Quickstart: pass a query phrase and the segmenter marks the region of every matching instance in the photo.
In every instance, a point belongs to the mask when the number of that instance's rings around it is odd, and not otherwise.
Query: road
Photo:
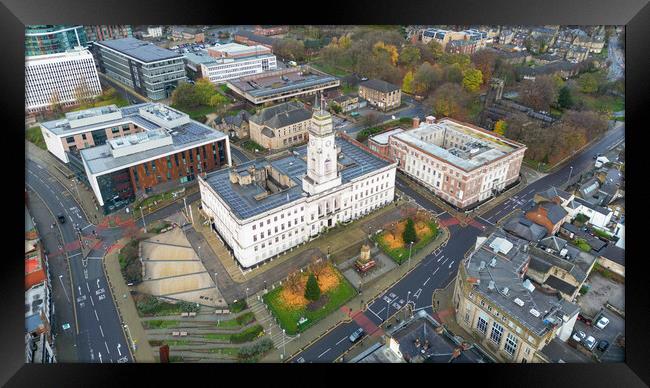
[[[74,226],[79,227],[84,235],[92,235],[93,230],[101,234],[94,226],[87,221],[79,206],[65,188],[41,166],[30,159],[26,159],[27,174],[26,183],[29,190],[30,202],[39,202],[38,204],[30,205],[38,230],[50,232],[60,230],[60,243],[54,239],[45,239],[44,243],[50,265],[51,276],[55,285],[55,324],[52,329],[55,335],[62,334],[70,339],[76,350],[77,362],[131,362],[132,358],[129,352],[124,334],[103,269],[101,261],[108,246],[103,243],[100,249],[94,249],[89,254],[87,260],[82,260],[80,245]],[[104,232],[109,240],[116,241],[117,231]],[[61,213],[66,217],[66,223],[58,224],[54,218]],[[70,323],[70,328],[65,330],[61,327],[65,323]],[[62,294],[56,292],[62,288],[66,291]],[[51,228],[54,223],[59,225],[55,228]],[[57,318],[66,317],[65,321]]]
[[[608,58],[611,62],[609,69],[608,76],[608,80],[615,80],[623,77],[625,69],[625,59],[624,52],[619,46],[618,38],[618,34],[612,34],[609,40],[607,50],[608,48]]]
[[[449,225],[450,237],[448,243],[437,251],[432,252],[412,271],[405,277],[369,303],[367,310],[354,316],[351,322],[342,324],[290,359],[291,362],[333,362],[348,350],[352,345],[348,338],[358,327],[363,327],[365,332],[379,337],[382,331],[376,327],[408,302],[413,302],[415,310],[424,309],[429,313],[433,312],[431,304],[433,291],[445,287],[455,277],[458,266],[465,254],[474,244],[476,237],[484,233],[489,233],[496,222],[513,210],[521,208],[529,203],[536,192],[560,185],[567,180],[572,165],[572,173],[576,174],[590,167],[593,162],[593,154],[606,152],[624,138],[624,123],[617,123],[604,137],[576,155],[560,169],[529,185],[520,191],[521,195],[514,196],[496,206],[466,227],[455,225]],[[419,205],[438,215],[442,222],[452,217],[430,201],[415,192],[398,179],[396,183],[397,188],[415,200]]]

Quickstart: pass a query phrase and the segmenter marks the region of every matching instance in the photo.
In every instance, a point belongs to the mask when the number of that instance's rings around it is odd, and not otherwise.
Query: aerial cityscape
[[[25,29],[25,363],[608,363],[625,361],[625,28],[620,26],[370,25],[28,25]]]

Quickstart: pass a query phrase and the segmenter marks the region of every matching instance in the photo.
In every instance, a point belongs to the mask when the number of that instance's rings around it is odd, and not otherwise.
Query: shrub
[[[122,274],[127,283],[138,283],[142,281],[142,264],[138,256],[138,240],[133,239],[126,244],[120,251],[118,258]]]
[[[238,300],[234,302],[229,305],[229,308],[232,313],[237,313],[247,308],[247,304],[245,300],[243,298],[242,300]]]
[[[230,343],[240,343],[249,342],[253,340],[259,336],[263,333],[263,328],[260,324],[253,326],[244,330],[240,333],[232,334],[230,337]]]
[[[244,361],[255,362],[262,356],[267,352],[273,348],[273,343],[269,338],[265,338],[255,344],[244,346],[239,349],[237,356],[240,360]]]
[[[237,323],[242,326],[244,326],[255,321],[255,317],[253,313],[252,312],[248,312],[236,318]]]
[[[310,273],[309,277],[306,284],[305,291],[304,295],[307,300],[314,301],[318,300],[321,296],[321,292],[317,282],[316,278],[313,273]]]
[[[408,218],[406,224],[405,229],[403,233],[403,239],[405,243],[409,243],[414,242],[417,240],[417,233],[416,233],[414,221],[410,218]]]

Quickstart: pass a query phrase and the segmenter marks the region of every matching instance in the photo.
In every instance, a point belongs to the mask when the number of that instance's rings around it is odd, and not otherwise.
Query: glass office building
[[[32,56],[61,53],[79,46],[85,47],[87,43],[86,33],[83,26],[59,25],[31,25],[26,27],[25,32],[25,56]]]

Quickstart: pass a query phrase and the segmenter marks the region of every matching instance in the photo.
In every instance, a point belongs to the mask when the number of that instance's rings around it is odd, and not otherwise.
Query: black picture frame
[[[643,188],[644,149],[648,148],[641,113],[648,106],[648,44],[650,33],[650,7],[647,0],[628,0],[624,1],[554,0],[527,2],[519,0],[390,1],[268,2],[263,3],[142,1],[5,0],[1,7],[3,88],[0,99],[5,112],[4,153],[5,187],[3,191],[4,237],[5,244],[0,299],[1,322],[0,381],[10,386],[38,385],[47,386],[110,386],[143,384],[149,386],[176,381],[186,385],[202,385],[199,380],[204,379],[206,385],[235,384],[269,386],[380,384],[413,384],[420,379],[427,384],[443,383],[441,379],[451,379],[445,384],[473,385],[477,383],[504,386],[544,385],[561,386],[646,386],[650,383],[648,278],[645,265],[648,257],[643,235],[647,195]],[[25,178],[19,160],[24,144],[22,129],[24,106],[24,26],[30,24],[72,22],[82,24],[317,24],[400,24],[601,25],[626,25],[626,114],[628,162],[627,203],[627,227],[626,324],[626,362],[618,364],[434,365],[354,365],[346,364],[324,365],[267,364],[244,365],[78,364],[24,365],[23,274],[20,247],[22,211],[23,191],[17,182]]]

